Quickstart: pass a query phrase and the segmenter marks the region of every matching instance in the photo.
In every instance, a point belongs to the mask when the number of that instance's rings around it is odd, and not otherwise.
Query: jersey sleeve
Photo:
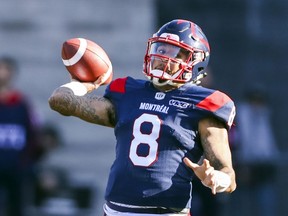
[[[119,78],[113,81],[108,85],[104,94],[104,97],[109,99],[114,103],[120,100],[123,94],[125,94],[126,90],[126,84],[128,77],[124,77],[126,78]]]
[[[207,96],[202,98],[196,105],[196,108],[210,112],[212,115],[225,122],[226,125],[229,130],[231,126],[232,126],[236,112],[235,106],[233,100],[225,94],[219,91],[213,91],[212,93]]]

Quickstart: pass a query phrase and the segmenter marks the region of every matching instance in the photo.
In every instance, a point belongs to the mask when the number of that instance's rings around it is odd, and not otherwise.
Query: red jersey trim
[[[232,100],[226,95],[221,93],[222,92],[216,91],[210,95],[203,100],[196,104],[196,107],[208,110],[212,112],[214,112],[223,106],[228,102]]]
[[[6,96],[4,98],[0,98],[0,103],[2,103],[6,105],[14,105],[18,104],[22,101],[22,97],[23,98],[21,93],[17,91],[12,91],[14,92],[11,92]]]
[[[109,87],[111,92],[125,93],[125,87],[127,79],[127,77],[125,78],[120,78],[113,81],[110,85],[110,87]]]

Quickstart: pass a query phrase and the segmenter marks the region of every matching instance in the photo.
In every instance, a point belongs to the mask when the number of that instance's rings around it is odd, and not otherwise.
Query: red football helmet
[[[170,85],[177,85],[189,82],[197,83],[197,81],[203,77],[204,70],[208,65],[210,54],[210,49],[208,41],[206,37],[199,26],[190,21],[178,19],[180,20],[174,20],[163,25],[148,41],[146,53],[144,60],[143,71],[146,76],[156,85],[161,86],[169,84]]]

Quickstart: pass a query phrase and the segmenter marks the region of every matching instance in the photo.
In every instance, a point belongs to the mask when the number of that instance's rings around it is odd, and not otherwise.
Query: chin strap
[[[201,73],[192,81],[193,84],[200,85],[201,83],[201,79],[207,76],[207,73],[205,72]]]
[[[153,83],[154,84],[158,86],[164,86],[169,84],[170,86],[171,84],[171,77],[170,75],[166,73],[161,70],[155,69],[156,70],[151,70],[151,74],[153,75],[151,78],[151,79]],[[160,78],[158,77],[163,77],[163,78],[168,80],[161,82],[159,82]]]
[[[149,78],[153,83],[154,85],[161,86],[169,85],[172,86],[179,86],[179,83],[173,82],[172,78],[173,79],[179,75],[180,71],[172,75],[172,76],[167,73],[162,71],[163,70],[153,69],[155,70],[151,70],[151,74],[154,75]],[[162,77],[164,79],[162,79],[158,77]],[[161,81],[161,82],[158,81],[162,80]],[[165,80],[167,81],[164,81]]]
[[[178,76],[178,74],[177,73],[172,76],[166,73],[161,70],[155,69],[156,70],[151,70],[152,77],[149,77],[149,78],[153,83],[154,84],[158,86],[166,86],[164,85],[178,86],[179,84],[180,83],[175,83],[170,79]],[[195,79],[190,82],[193,84],[200,85],[201,83],[201,79],[207,76],[207,73],[205,72],[203,72],[199,74]],[[160,78],[157,77],[162,77],[168,79],[165,81],[159,82]]]

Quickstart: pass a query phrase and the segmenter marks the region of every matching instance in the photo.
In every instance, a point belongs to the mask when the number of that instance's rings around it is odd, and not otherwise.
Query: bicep
[[[83,96],[75,96],[72,91],[66,88],[59,88],[55,90],[49,99],[49,104],[52,109],[58,112],[63,115],[68,116],[74,116],[88,122],[110,127],[114,127],[115,121],[115,113],[113,104],[107,99],[103,97],[92,94],[87,94]]]
[[[224,124],[216,118],[210,117],[211,118],[206,118],[200,121],[199,124],[199,131],[201,139],[201,141],[204,151],[204,156],[209,160],[211,164],[215,169],[220,170],[226,167],[232,168],[232,163],[230,147],[229,148],[228,134],[227,130]]]

